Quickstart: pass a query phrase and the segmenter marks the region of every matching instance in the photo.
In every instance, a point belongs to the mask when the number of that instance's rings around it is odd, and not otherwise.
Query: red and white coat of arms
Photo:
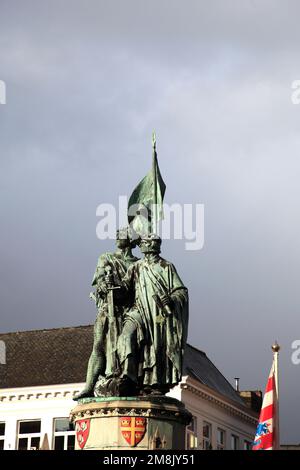
[[[122,434],[128,444],[132,447],[136,446],[143,438],[145,434],[146,430],[146,418],[140,417],[120,417],[120,425]]]
[[[76,421],[76,425],[75,428],[77,441],[80,448],[83,449],[85,445],[89,435],[90,427],[90,419],[84,419]]]

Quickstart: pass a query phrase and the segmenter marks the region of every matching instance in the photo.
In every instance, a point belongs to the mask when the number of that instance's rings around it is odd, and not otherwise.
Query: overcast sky
[[[292,81],[300,78],[300,5],[298,1],[235,0],[190,0],[114,1],[0,0],[0,77],[7,85],[7,105],[0,105],[0,303],[2,332],[94,323],[95,309],[89,298],[90,285],[98,255],[114,247],[113,241],[99,241],[96,236],[96,207],[103,202],[117,204],[119,195],[128,195],[151,166],[151,131],[156,129],[159,164],[167,187],[165,203],[203,203],[205,207],[205,245],[201,251],[186,251],[184,241],[164,241],[162,256],[173,262],[190,292],[190,343],[204,351],[231,382],[235,376],[241,377],[241,389],[264,389],[272,360],[271,344],[276,338],[283,348],[280,355],[281,389],[281,436],[283,442],[300,442],[299,419],[299,397],[300,367],[291,363],[291,342],[300,338],[299,312],[300,304],[300,107],[291,103]]]

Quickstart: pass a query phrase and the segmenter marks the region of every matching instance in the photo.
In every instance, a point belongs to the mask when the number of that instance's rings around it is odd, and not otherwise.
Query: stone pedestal
[[[70,418],[74,423],[76,432],[75,450],[125,450],[174,449],[179,450],[185,448],[185,428],[191,419],[191,415],[185,408],[183,403],[173,398],[165,396],[157,397],[122,397],[88,398],[79,400],[77,406],[71,411]]]

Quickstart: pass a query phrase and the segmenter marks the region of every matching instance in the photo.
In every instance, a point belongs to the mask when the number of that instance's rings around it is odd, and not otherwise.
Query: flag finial
[[[280,349],[280,346],[276,340],[275,342],[272,346],[272,350],[274,353],[278,353]]]
[[[156,134],[154,130],[152,133],[152,147],[155,152],[156,149]]]

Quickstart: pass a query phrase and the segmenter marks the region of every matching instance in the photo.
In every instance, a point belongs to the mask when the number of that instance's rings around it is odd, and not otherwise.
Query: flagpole
[[[154,200],[152,211],[151,231],[156,234],[157,222],[157,188],[156,181],[157,183],[156,164],[155,158],[156,156],[156,135],[154,131],[152,134],[152,145],[153,153],[152,158],[153,156],[152,162],[153,182],[153,202]]]
[[[275,377],[276,393],[276,400],[277,404],[276,411],[276,449],[279,450],[280,444],[280,440],[279,419],[279,382],[278,359],[280,348],[280,347],[276,340],[272,347],[274,362],[274,373]]]

